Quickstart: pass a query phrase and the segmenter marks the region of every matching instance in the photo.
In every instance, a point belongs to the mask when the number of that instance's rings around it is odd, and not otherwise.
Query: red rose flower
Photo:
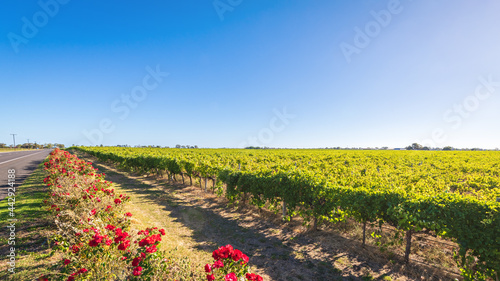
[[[230,272],[232,273],[227,274],[224,278],[225,281],[238,281],[237,278],[236,274],[234,272]]]
[[[72,252],[74,253],[78,253],[79,251],[79,247],[77,245],[73,245],[71,248]]]
[[[126,240],[124,239],[130,235],[126,232],[121,232],[123,231],[119,228],[118,227],[115,231],[115,234],[116,236],[114,240],[116,244]]]
[[[109,230],[114,230],[116,227],[110,224],[108,224],[105,228]]]
[[[205,267],[205,272],[209,273],[210,271],[211,273],[211,265],[210,264],[206,264]]]
[[[224,267],[224,265],[222,261],[223,260],[218,260],[214,262],[213,267],[214,268],[220,268]]]
[[[138,276],[141,275],[142,267],[139,266],[137,267],[133,270],[133,274],[134,276]]]
[[[236,249],[233,252],[233,253],[232,257],[233,261],[239,261],[243,256],[243,254],[240,250]]]
[[[90,240],[88,245],[92,247],[98,246],[102,241],[104,237],[105,236],[98,235],[100,234],[96,234],[94,235],[92,240]]]
[[[149,253],[153,253],[157,251],[156,245],[153,245],[153,246],[146,248],[146,252]]]
[[[132,262],[132,266],[138,266],[140,262],[142,259],[139,257],[135,257],[137,258],[134,258]]]
[[[130,240],[125,240],[125,241],[121,243],[118,247],[119,250],[125,251],[130,245]]]
[[[232,246],[230,245],[225,245],[227,246],[222,246],[217,250],[214,251],[212,255],[215,260],[224,259],[231,257],[234,251]]]
[[[240,263],[244,264],[242,263],[248,263],[249,261],[249,257],[247,255],[243,254],[242,253],[242,258],[244,260]]]
[[[250,281],[263,281],[263,278],[260,276],[256,274],[252,273],[247,273],[246,275],[246,279]]]
[[[81,268],[83,269],[80,269],[78,273],[80,274],[85,273],[88,271],[86,268]]]

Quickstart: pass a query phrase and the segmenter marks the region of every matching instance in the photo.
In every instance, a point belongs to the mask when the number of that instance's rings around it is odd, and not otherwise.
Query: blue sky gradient
[[[500,29],[500,1],[486,0],[479,3],[470,1],[247,1],[70,1],[43,0],[27,2],[7,1],[0,13],[0,90],[2,103],[0,133],[0,143],[12,144],[11,133],[17,133],[18,142],[32,141],[70,144],[116,144],[174,146],[178,144],[197,145],[201,147],[242,147],[248,145],[276,147],[403,147],[415,142],[438,147],[445,146],[495,148],[500,147]],[[156,80],[150,72],[161,72]],[[34,33],[27,25],[37,28]]]

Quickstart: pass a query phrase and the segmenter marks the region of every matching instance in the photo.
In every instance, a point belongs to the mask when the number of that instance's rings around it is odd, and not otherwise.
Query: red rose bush
[[[261,281],[263,280],[261,276],[248,272],[249,268],[248,266],[249,258],[239,250],[234,248],[230,245],[226,245],[221,247],[213,252],[212,255],[214,263],[205,265],[205,271],[207,274],[207,280],[210,281],[216,280],[233,281],[237,281],[244,277],[248,280],[256,280]]]
[[[162,237],[165,233],[164,229],[150,228],[137,232],[130,230],[130,220],[133,214],[124,210],[125,204],[130,198],[124,194],[116,194],[109,181],[105,181],[105,174],[101,174],[88,162],[83,161],[66,151],[56,149],[50,155],[48,160],[44,165],[48,176],[43,180],[50,188],[49,198],[45,202],[49,209],[54,215],[54,220],[57,227],[57,233],[53,238],[56,250],[62,251],[65,256],[58,265],[60,274],[40,277],[41,280],[126,280],[147,279],[155,275],[158,270],[165,270],[164,259],[157,250]]]
[[[117,194],[112,187],[112,182],[105,180],[105,174],[97,172],[90,162],[82,160],[66,151],[55,149],[44,164],[47,175],[43,182],[51,188],[48,197],[44,202],[49,210],[54,216],[57,232],[53,238],[55,249],[63,252],[63,258],[50,273],[40,277],[39,280],[168,280],[177,279],[179,275],[169,273],[178,266],[168,259],[164,258],[164,253],[158,250],[166,230],[154,227],[134,232],[130,227],[133,214],[125,210],[127,201],[131,200],[126,194]],[[248,272],[248,257],[240,251],[228,245],[213,251],[214,263],[205,265],[208,280],[263,280],[260,276]],[[190,276],[200,276],[200,273],[189,273]],[[54,270],[60,273],[53,274]]]

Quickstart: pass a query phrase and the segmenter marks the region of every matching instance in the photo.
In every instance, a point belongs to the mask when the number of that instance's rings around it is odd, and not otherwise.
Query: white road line
[[[31,156],[42,153],[43,151],[42,152],[38,152],[38,153],[31,154],[16,158],[6,161],[2,162],[0,162],[0,165],[13,161],[19,159],[26,157]]]

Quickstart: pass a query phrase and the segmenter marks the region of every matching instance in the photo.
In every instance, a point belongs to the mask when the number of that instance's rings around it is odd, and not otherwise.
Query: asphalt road
[[[48,155],[53,149],[45,149],[43,150],[22,151],[16,152],[4,152],[0,153],[0,200],[2,200],[7,196],[8,184],[8,169],[15,169],[15,187],[18,188],[24,181],[37,167]]]

